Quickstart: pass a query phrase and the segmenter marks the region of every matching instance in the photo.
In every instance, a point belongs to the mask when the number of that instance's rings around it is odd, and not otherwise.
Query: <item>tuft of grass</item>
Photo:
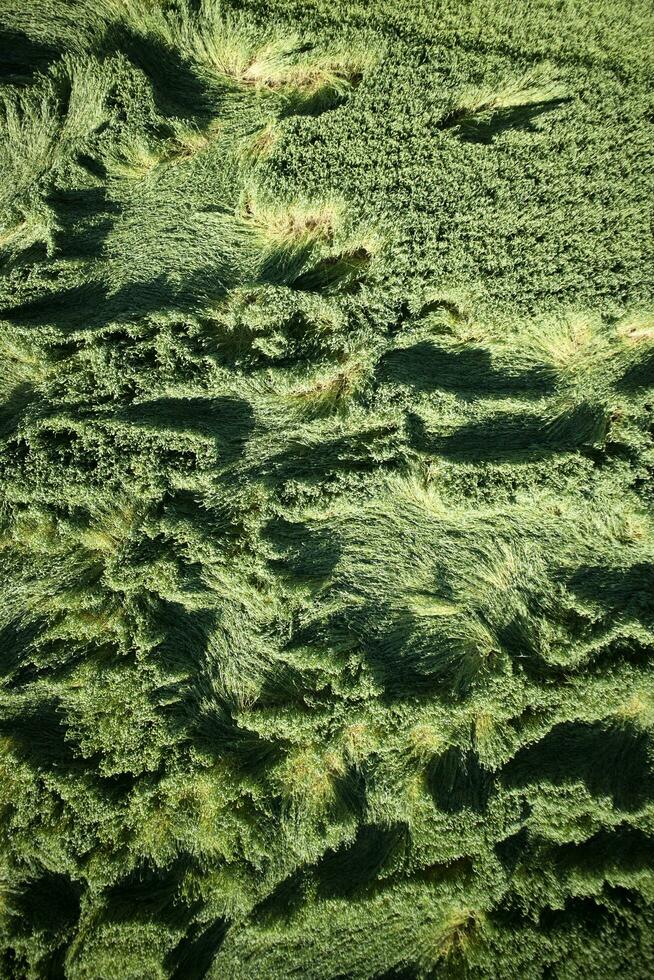
[[[343,731],[342,738],[345,758],[356,765],[359,765],[375,751],[379,744],[379,734],[369,722],[363,720],[346,725]]]
[[[434,970],[450,961],[463,959],[470,946],[477,940],[484,927],[486,916],[481,911],[463,907],[454,910],[443,920],[437,924],[432,924],[422,929],[420,962],[423,968],[429,971]]]
[[[537,103],[554,101],[563,98],[566,94],[566,87],[556,76],[555,68],[547,64],[541,64],[514,78],[509,78],[498,83],[479,87],[472,87],[460,94],[451,117],[465,118],[521,107],[527,107]]]
[[[9,245],[11,245],[19,238],[24,235],[28,227],[28,223],[26,219],[22,219],[12,225],[6,226],[0,231],[0,248],[4,248]]]
[[[525,336],[533,351],[541,356],[546,363],[551,365],[564,376],[572,377],[578,373],[588,373],[605,364],[607,360],[613,356],[608,334],[600,318],[593,314],[571,313],[557,320],[535,324],[533,328],[528,328]]]
[[[303,748],[291,752],[283,764],[279,775],[282,792],[296,810],[321,810],[335,800],[335,778],[344,774],[345,766],[341,755],[334,751],[321,752],[311,748]]]
[[[314,413],[327,412],[345,408],[371,377],[370,366],[363,361],[354,357],[342,363],[320,372],[304,382],[301,386],[291,388],[289,395],[291,402]]]
[[[9,392],[14,386],[24,382],[39,384],[49,377],[54,368],[42,351],[35,349],[26,338],[13,334],[10,330],[6,330],[0,341],[0,391]]]
[[[654,314],[646,312],[641,312],[629,315],[625,317],[618,323],[617,330],[618,336],[622,339],[624,343],[631,346],[638,345],[643,345],[654,343]]]
[[[428,762],[443,751],[446,745],[442,732],[434,725],[426,722],[422,722],[412,726],[407,735],[409,750],[412,757],[424,763]]]
[[[299,45],[298,37],[291,34],[288,38],[271,39],[260,44],[240,29],[238,23],[225,22],[221,30],[211,34],[205,30],[200,30],[194,40],[192,46],[195,57],[209,66],[219,75],[240,86],[258,88],[276,88],[283,84],[289,73],[289,59]]]
[[[113,147],[111,153],[106,155],[103,162],[109,175],[120,179],[137,180],[144,178],[157,168],[166,157],[166,153],[163,145],[156,145],[152,142],[144,138],[136,139],[130,138]]]
[[[269,246],[277,249],[292,250],[315,244],[330,244],[344,218],[344,203],[336,199],[322,201],[318,203],[301,200],[292,201],[287,204],[278,204],[266,199],[256,189],[250,188],[244,196],[241,211],[246,221]]]
[[[79,540],[83,547],[92,552],[110,555],[116,552],[130,535],[137,519],[139,512],[138,505],[127,500],[99,513],[93,514],[87,527],[81,532]]]
[[[647,729],[652,727],[654,723],[654,698],[650,691],[640,691],[632,694],[617,710],[615,714],[618,719],[628,723],[633,723]]]
[[[326,53],[308,52],[299,35],[292,33],[277,36],[272,32],[258,36],[252,33],[240,18],[222,17],[218,11],[209,12],[206,3],[198,18],[187,26],[188,49],[192,57],[210,69],[219,77],[239,87],[257,92],[279,93],[288,98],[310,99],[322,90],[329,89],[341,93],[360,81],[364,73],[375,61],[376,53],[370,49],[359,52],[351,48]]]
[[[250,135],[243,139],[240,146],[240,152],[245,161],[250,160],[254,162],[258,162],[262,161],[273,152],[280,139],[279,127],[276,122],[270,121],[260,128],[252,135]]]
[[[19,512],[14,519],[12,531],[12,538],[15,543],[19,542],[28,549],[35,552],[49,554],[62,549],[63,542],[60,533],[60,528],[53,514],[45,510],[33,508],[28,511]]]
[[[166,155],[165,159],[182,160],[194,157],[211,146],[214,141],[220,137],[223,127],[219,119],[213,119],[203,129],[181,121],[174,121],[170,124],[173,130],[172,136],[167,142]]]

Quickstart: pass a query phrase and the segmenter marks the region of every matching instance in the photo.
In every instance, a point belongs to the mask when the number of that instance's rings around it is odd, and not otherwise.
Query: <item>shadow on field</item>
[[[38,396],[33,385],[27,382],[18,384],[0,403],[0,439],[8,439],[16,430],[26,410]]]
[[[543,100],[526,105],[512,107],[496,110],[488,120],[477,120],[471,119],[465,120],[460,124],[459,139],[464,142],[470,142],[488,144],[492,143],[495,138],[510,130],[517,130],[533,133],[538,132],[538,128],[534,123],[540,117],[571,101],[571,98],[557,98],[548,100]]]
[[[20,31],[7,28],[0,24],[0,81],[5,84],[14,85],[26,85],[32,82],[35,74],[46,72],[50,64],[60,56],[61,52],[57,47],[37,41]]]
[[[308,526],[300,522],[292,522],[281,517],[267,523],[263,535],[277,550],[279,556],[272,559],[271,563],[280,576],[289,578],[298,583],[304,582],[316,585],[324,583],[332,573],[342,553],[342,543],[337,533],[329,527],[320,527]]]
[[[598,903],[592,898],[570,898],[565,901],[564,907],[553,909],[546,906],[540,913],[538,927],[543,934],[559,941],[563,935],[577,935],[582,934],[597,939],[604,934],[615,916],[615,912]],[[527,934],[533,927],[533,919],[522,911],[517,903],[504,900],[488,915],[495,928],[507,929],[519,937],[523,928]]]
[[[147,75],[157,107],[163,116],[178,116],[193,120],[200,125],[207,123],[219,113],[221,97],[229,94],[229,88],[216,80],[210,82],[208,75],[201,77],[180,55],[176,50],[154,36],[132,30],[125,25],[113,24],[102,38],[104,51],[115,51],[125,56]]]
[[[349,897],[372,886],[377,882],[379,874],[393,857],[403,854],[410,845],[410,833],[408,825],[404,823],[396,823],[389,826],[380,826],[372,824],[361,825],[353,842],[335,851],[328,851],[312,869],[318,888],[318,893],[321,898],[337,898]]]
[[[315,251],[315,244],[311,243],[293,249],[278,248],[271,251],[258,271],[257,278],[263,283],[274,285],[284,285],[301,292],[329,294],[335,292],[350,294],[358,291],[372,259],[371,253],[364,247],[331,255],[312,261],[312,256]]]
[[[318,443],[309,443],[289,439],[287,449],[271,457],[258,469],[260,478],[266,481],[300,480],[314,482],[341,472],[369,472],[398,463],[402,455],[401,436],[397,424],[389,423]]]
[[[38,769],[51,769],[84,770],[89,767],[89,762],[77,757],[74,746],[66,739],[67,727],[65,720],[65,714],[57,699],[43,699],[21,707],[17,713],[6,714],[0,720],[0,735],[10,737],[14,752],[22,759]]]
[[[539,132],[535,122],[538,118],[570,102],[570,96],[546,100],[542,100],[521,105],[485,110],[481,109],[476,113],[467,109],[456,110],[443,118],[436,128],[443,131],[451,130],[460,141],[472,143],[491,144],[495,138],[510,130],[517,130],[532,133]]]
[[[217,703],[208,708],[201,703],[202,692],[199,687],[192,692],[185,707],[189,727],[193,732],[196,743],[205,752],[218,761],[227,759],[235,765],[241,774],[261,777],[269,766],[272,766],[282,758],[284,753],[282,744],[264,738],[255,731],[241,727],[233,717],[228,707]]]
[[[543,784],[564,785],[580,780],[585,783],[590,793],[596,796],[611,796],[616,808],[628,811],[637,809],[651,801],[654,794],[654,778],[648,752],[648,735],[631,726],[610,727],[600,723],[566,722],[556,726],[541,740],[520,750],[503,771],[501,778],[504,785],[511,788]]]
[[[618,383],[618,389],[630,392],[636,389],[646,387],[654,387],[654,352],[651,352],[628,369]]]
[[[193,926],[186,935],[168,955],[165,964],[170,973],[171,980],[203,980],[207,975],[209,970],[223,943],[229,928],[229,922],[223,918],[218,918],[207,927]]]
[[[493,773],[481,766],[477,754],[471,750],[465,751],[456,747],[452,747],[432,761],[427,772],[427,785],[438,809],[447,813],[458,813],[468,809],[478,813],[484,813],[491,795],[494,779]]]
[[[466,694],[483,666],[481,659],[470,645],[464,643],[446,627],[433,623],[426,630],[424,620],[407,610],[399,612],[390,605],[372,601],[357,609],[344,611],[339,621],[330,624],[330,630],[360,638],[359,644],[376,681],[383,687],[385,700],[389,703],[409,697]],[[374,624],[379,620],[386,624],[383,630],[376,629]]]
[[[106,189],[101,187],[59,190],[51,194],[47,201],[56,209],[58,226],[56,237],[58,253],[62,257],[68,259],[91,259],[99,257],[102,253],[106,238],[120,209],[117,204],[109,199]]]
[[[300,92],[295,94],[291,92],[286,96],[278,113],[278,118],[283,119],[295,116],[307,116],[316,117],[340,107],[347,102],[349,93],[331,85],[324,85],[312,95],[307,97]]]
[[[113,323],[122,324],[137,322],[148,315],[161,311],[192,309],[210,293],[213,299],[227,291],[227,284],[233,271],[225,266],[207,266],[185,279],[183,286],[172,281],[165,273],[151,281],[130,283],[112,292],[101,281],[93,281],[51,292],[36,299],[26,301],[16,306],[2,308],[0,315],[20,327],[34,329],[51,327],[63,334],[101,330]],[[101,224],[87,230],[88,244],[93,248],[101,248],[105,230]]]
[[[586,875],[606,875],[612,870],[618,869],[622,872],[632,873],[646,870],[654,866],[654,839],[639,829],[622,824],[614,828],[601,830],[591,838],[581,843],[567,844],[548,850],[548,856],[562,871],[574,871]]]
[[[378,890],[380,883],[379,875],[393,858],[402,855],[410,845],[410,835],[408,825],[399,823],[387,827],[365,824],[359,826],[355,840],[334,850],[329,850],[314,864],[302,866],[278,885],[269,896],[256,907],[253,918],[257,922],[273,924],[288,920],[301,909],[307,899],[307,892],[315,888],[320,899],[348,898]]]
[[[64,874],[43,869],[43,873],[18,889],[12,889],[11,911],[21,925],[39,936],[40,942],[46,951],[39,960],[39,970],[44,977],[58,978],[65,976],[64,963],[66,948],[79,921],[81,907],[82,885]]]
[[[569,452],[582,447],[600,444],[608,432],[608,421],[606,410],[601,406],[584,403],[552,417],[541,414],[498,414],[482,421],[469,423],[456,429],[451,435],[439,435],[429,433],[422,419],[411,412],[407,420],[407,428],[412,446],[419,451],[463,460],[527,462],[547,457],[553,453]]]
[[[654,592],[654,563],[642,562],[628,567],[582,566],[576,570],[566,583],[570,589],[586,601],[599,602],[624,616],[635,616],[645,621],[652,621],[654,617],[654,609],[652,605],[652,596]]]
[[[205,397],[181,398],[160,398],[132,405],[117,412],[117,418],[157,434],[168,432],[187,433],[206,437],[214,440],[219,450],[222,464],[231,463],[241,457],[255,424],[253,410],[246,400],[235,397],[225,396],[213,398]]]
[[[432,343],[425,341],[411,347],[392,351],[382,359],[378,375],[379,381],[403,384],[422,392],[430,393],[441,390],[465,393],[466,398],[497,396],[541,397],[554,391],[557,375],[545,366],[515,373],[495,368],[487,351],[480,348],[467,347],[459,350],[450,350],[438,347]]]

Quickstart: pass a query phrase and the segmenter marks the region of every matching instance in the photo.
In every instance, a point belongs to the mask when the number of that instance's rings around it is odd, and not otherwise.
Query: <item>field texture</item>
[[[0,977],[85,980],[598,980],[654,977],[654,252],[652,248],[654,21],[650,0],[243,0],[0,0]]]

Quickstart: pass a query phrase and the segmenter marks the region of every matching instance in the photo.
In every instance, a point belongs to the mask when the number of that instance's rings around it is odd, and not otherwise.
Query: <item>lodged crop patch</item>
[[[357,980],[645,978],[654,974],[654,516],[654,270],[651,226],[653,18],[649,3],[348,0],[0,0],[0,976],[78,980]]]

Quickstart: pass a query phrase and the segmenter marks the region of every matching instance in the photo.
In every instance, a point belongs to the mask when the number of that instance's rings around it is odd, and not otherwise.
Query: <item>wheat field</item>
[[[0,0],[0,976],[9,980],[648,980],[654,973],[654,349],[653,147],[654,15],[649,0],[19,0]]]

